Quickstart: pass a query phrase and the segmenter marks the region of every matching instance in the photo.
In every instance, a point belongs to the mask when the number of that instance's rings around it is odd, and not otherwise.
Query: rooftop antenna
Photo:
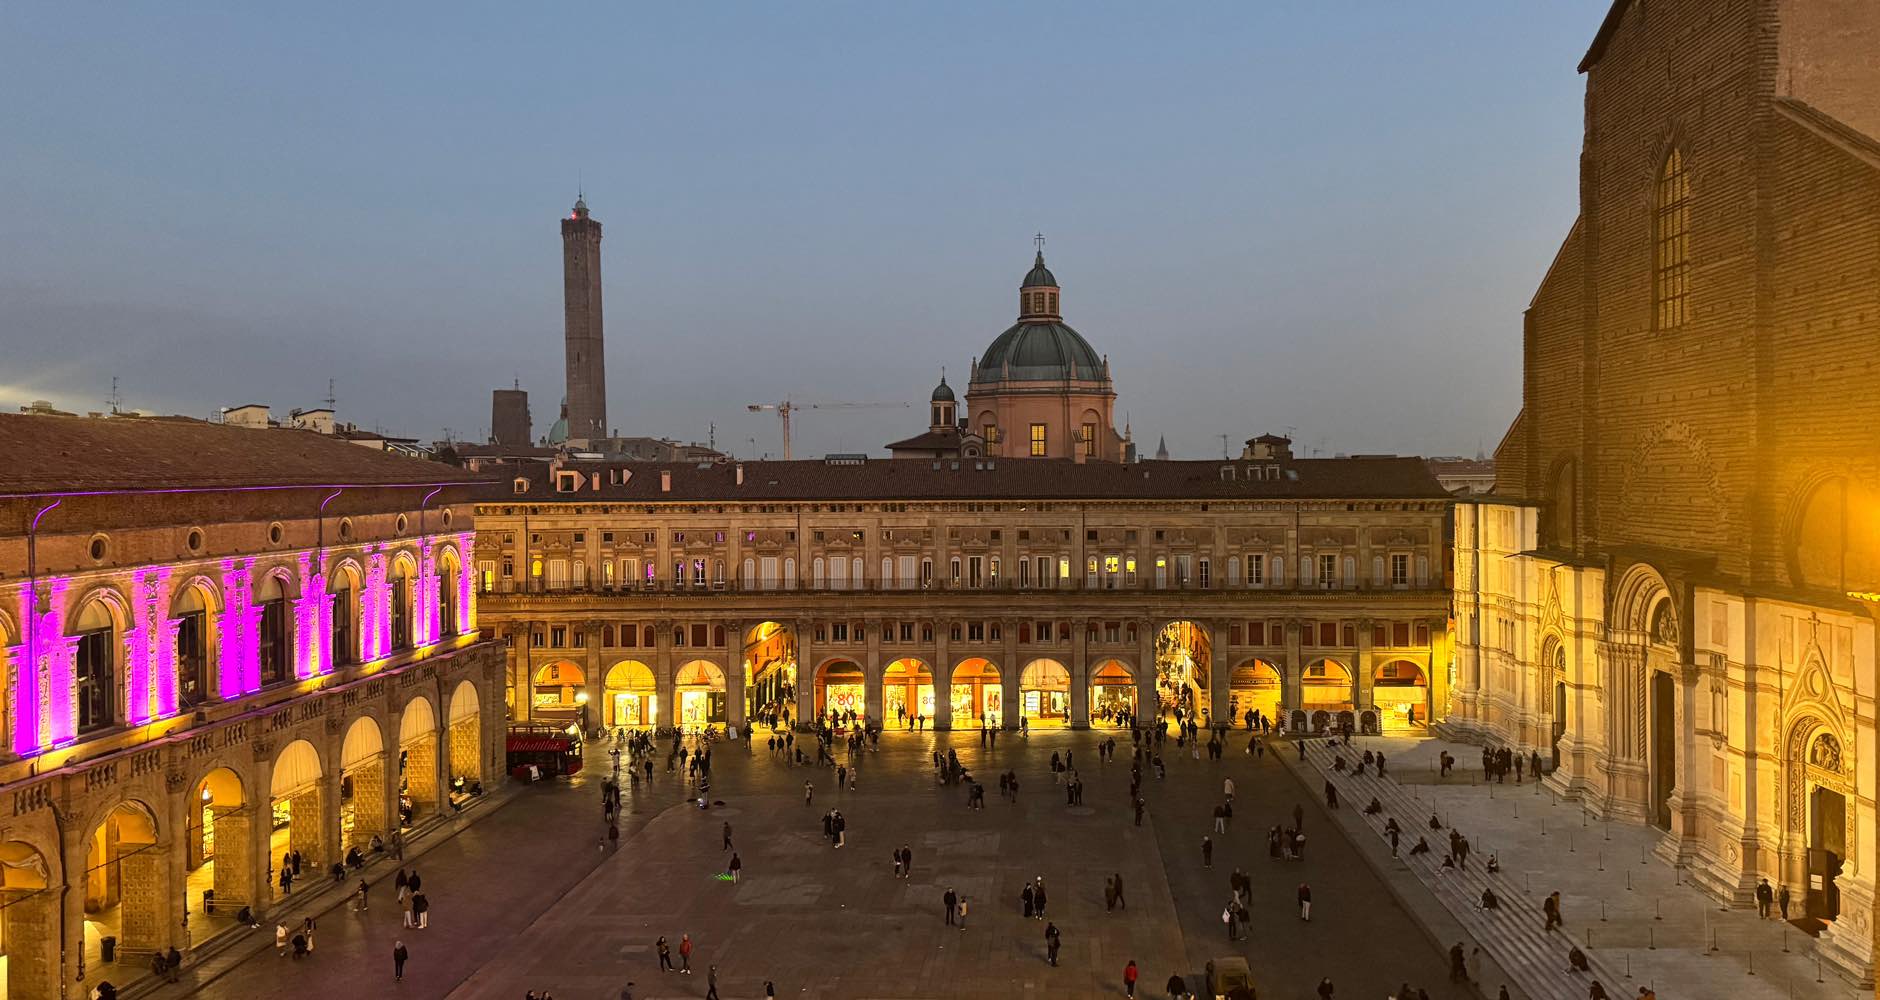
[[[1229,434],[1223,433],[1218,435],[1222,441],[1223,449],[1223,459],[1229,459]]]
[[[116,414],[120,413],[121,399],[119,391],[119,380],[117,376],[113,376],[110,395],[106,401],[110,407],[111,413]]]
[[[708,445],[714,451],[716,451],[715,432],[715,421],[708,424],[709,429],[708,434]]]
[[[335,379],[329,378],[328,392],[323,401],[326,405],[327,409],[334,410],[336,405],[335,383]]]

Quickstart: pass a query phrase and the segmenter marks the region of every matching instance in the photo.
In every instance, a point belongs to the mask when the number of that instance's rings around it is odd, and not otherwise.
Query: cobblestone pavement
[[[381,887],[366,914],[339,908],[322,917],[314,957],[300,962],[274,956],[270,946],[200,991],[201,997],[384,996],[518,999],[529,989],[550,991],[558,1000],[611,997],[630,979],[640,1000],[704,996],[707,966],[717,964],[724,998],[761,997],[764,980],[774,981],[779,996],[877,999],[1121,996],[1121,968],[1133,957],[1141,969],[1138,996],[1160,996],[1171,972],[1196,985],[1208,959],[1246,956],[1263,996],[1308,999],[1322,974],[1332,976],[1342,997],[1381,998],[1406,979],[1438,1000],[1475,994],[1447,982],[1446,958],[1283,766],[1245,754],[1245,734],[1235,735],[1223,762],[1195,761],[1168,743],[1166,781],[1145,773],[1146,821],[1138,828],[1127,806],[1129,743],[1124,733],[1115,763],[1099,765],[1095,748],[1108,732],[1002,734],[995,750],[980,749],[976,734],[884,734],[879,753],[864,754],[855,791],[837,791],[829,769],[794,768],[738,743],[716,745],[713,797],[726,804],[704,812],[682,801],[679,783],[661,771],[649,791],[628,786],[629,824],[616,851],[604,849],[597,786],[606,759],[597,753],[578,784],[533,788],[418,860],[434,910],[429,930],[403,930],[389,886]],[[951,745],[986,787],[986,809],[968,811],[963,789],[934,784],[928,755]],[[1049,916],[1064,935],[1058,969],[1045,963],[1043,922],[1020,918],[1018,889],[1041,874],[1050,890]],[[1219,917],[1236,864],[1255,880],[1251,936],[1230,945]],[[1294,805],[1303,807],[1309,846],[1303,863],[1268,861],[1264,831],[1289,822]],[[1233,827],[1215,838],[1213,869],[1202,869],[1199,846],[1227,776],[1238,784]],[[695,940],[694,976],[658,972],[652,941],[663,933],[676,946],[682,932]],[[1084,806],[1070,806],[1048,770],[1052,750],[1071,752],[1086,786]],[[729,820],[744,868],[740,883],[721,882],[720,829]],[[945,926],[939,897],[951,885],[971,900],[966,931]],[[835,850],[821,836],[820,816],[832,805],[849,819],[847,845]],[[1104,912],[1103,879],[1123,876],[1129,909]],[[392,939],[403,938],[412,954],[405,980],[391,983]],[[890,852],[905,844],[915,851],[914,878],[895,880]],[[1312,883],[1315,910],[1310,924],[1299,921],[1293,897],[1300,881]],[[1000,800],[996,775],[1009,767],[1020,775],[1019,803]],[[801,801],[806,778],[815,782],[814,806]]]

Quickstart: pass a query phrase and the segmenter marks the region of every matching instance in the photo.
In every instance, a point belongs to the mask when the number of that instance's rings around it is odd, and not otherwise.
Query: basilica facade
[[[1596,814],[1658,826],[1661,854],[1729,905],[1748,906],[1760,878],[1789,889],[1829,957],[1868,978],[1875,930],[1876,599],[1880,599],[1880,403],[1868,371],[1880,319],[1880,78],[1873,55],[1880,14],[1872,5],[1764,0],[1616,1],[1580,67],[1587,77],[1579,211],[1525,315],[1523,409],[1497,451],[1494,495],[1456,508],[1457,682],[1448,728],[1466,738],[1538,751],[1553,762],[1548,782]]]

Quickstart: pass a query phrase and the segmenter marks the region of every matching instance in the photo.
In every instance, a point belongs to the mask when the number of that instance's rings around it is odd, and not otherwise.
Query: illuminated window
[[[1041,423],[1032,423],[1029,429],[1029,452],[1032,457],[1044,457],[1046,453],[1046,425]]]
[[[1082,431],[1084,442],[1084,456],[1093,458],[1096,454],[1096,425],[1090,421],[1082,424]]]
[[[1056,314],[1058,309],[1058,293],[1053,292],[1048,293],[1049,309],[1049,313]]]
[[[1655,243],[1656,327],[1660,330],[1673,330],[1682,326],[1688,318],[1690,182],[1679,150],[1673,149],[1667,157],[1658,182]]]
[[[982,424],[982,437],[985,442],[989,444],[994,444],[998,443],[997,425],[990,423]]]

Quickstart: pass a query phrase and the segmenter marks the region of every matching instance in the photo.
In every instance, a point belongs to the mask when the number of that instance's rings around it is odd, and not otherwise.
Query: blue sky
[[[915,402],[914,409],[806,412],[794,425],[798,454],[869,450],[922,429],[925,399],[943,364],[955,380],[1011,319],[1039,229],[1071,323],[1110,359],[1119,405],[1148,449],[1164,434],[1177,458],[1219,455],[1221,443],[1291,426],[1302,450],[1441,454],[1492,448],[1519,407],[1521,313],[1575,213],[1582,82],[1574,69],[1607,6],[1604,0],[1297,1],[1209,5],[1077,4],[93,5],[21,2],[0,9],[0,407],[46,397],[70,409],[100,408],[116,375],[127,407],[202,415],[235,403],[314,406],[335,378],[341,418],[427,439],[486,435],[490,389],[521,379],[541,431],[554,419],[562,372],[558,223],[580,183],[603,224],[610,420],[621,432],[717,441],[740,455],[780,450],[775,419],[744,404],[782,399]]]

